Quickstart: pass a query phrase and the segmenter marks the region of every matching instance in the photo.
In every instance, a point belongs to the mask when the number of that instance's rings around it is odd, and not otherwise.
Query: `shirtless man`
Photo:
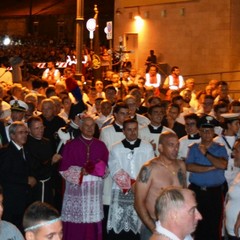
[[[184,162],[177,160],[177,157],[179,145],[178,138],[176,134],[171,132],[164,132],[160,136],[158,148],[160,153],[160,156],[153,159],[146,163],[142,168],[138,176],[135,186],[135,208],[144,225],[141,230],[141,240],[148,240],[154,231],[155,229],[155,222],[156,220],[154,207],[157,198],[164,188],[171,186],[179,186],[186,187],[186,170]]]

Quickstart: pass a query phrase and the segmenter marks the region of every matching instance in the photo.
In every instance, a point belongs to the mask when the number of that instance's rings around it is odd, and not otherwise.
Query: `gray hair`
[[[88,120],[92,120],[95,124],[95,120],[90,116],[88,115],[84,115],[81,117],[81,122],[80,120],[79,125],[80,129]]]
[[[43,100],[42,99],[41,106],[41,110],[44,104],[49,104],[54,110],[55,106],[55,103],[53,99],[47,98]]]
[[[25,122],[20,121],[16,121],[12,123],[9,128],[9,134],[11,138],[11,135],[15,134],[17,130],[17,128],[21,126],[25,126],[25,127],[27,126],[23,123]]]
[[[168,187],[162,191],[159,197],[157,198],[155,206],[155,213],[158,220],[159,218],[160,222],[164,222],[166,220],[167,216],[167,215],[170,210],[177,209],[181,208],[184,204],[185,200],[183,193],[184,189],[183,189],[179,187]]]

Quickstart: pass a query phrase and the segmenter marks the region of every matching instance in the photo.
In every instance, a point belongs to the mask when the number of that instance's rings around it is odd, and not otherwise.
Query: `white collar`
[[[128,143],[129,142],[131,145],[136,144],[134,143],[138,140],[137,139],[133,141],[128,141],[130,140],[126,139]]]
[[[12,140],[12,142],[16,147],[18,150],[22,149],[24,147],[17,144],[17,143]]]
[[[156,224],[156,229],[155,229],[158,233],[163,235],[167,237],[171,240],[180,240],[177,236],[165,228],[163,227],[162,226],[160,222],[161,221],[156,221],[155,226]],[[189,235],[185,237],[184,240],[193,240],[191,236]]]
[[[86,137],[82,134],[81,133],[82,138],[86,140],[92,140],[93,138],[94,137],[88,138]]]

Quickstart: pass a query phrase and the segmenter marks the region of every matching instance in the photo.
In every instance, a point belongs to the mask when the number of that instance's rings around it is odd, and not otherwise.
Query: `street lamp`
[[[90,44],[90,49],[93,49],[93,42],[94,32],[96,28],[96,20],[95,18],[91,18],[87,21],[86,26],[89,32]]]
[[[76,71],[75,76],[77,80],[79,80],[81,79],[82,71],[82,63],[81,58],[82,60],[83,41],[83,31],[84,23],[83,25],[84,17],[84,0],[77,0],[76,19],[76,59],[77,57]]]

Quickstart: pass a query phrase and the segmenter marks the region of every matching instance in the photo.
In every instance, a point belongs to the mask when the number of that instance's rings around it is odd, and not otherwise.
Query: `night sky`
[[[29,16],[30,12],[30,4],[32,1],[32,15],[44,15],[67,14],[76,15],[76,4],[77,0],[10,0],[4,1],[6,0],[0,0],[0,17],[21,16]],[[106,25],[106,21],[113,21],[114,7],[114,0],[85,0],[84,5],[84,17],[85,21],[90,18],[94,17],[94,4],[98,5],[99,14],[99,18],[100,40],[106,38],[103,30]]]

